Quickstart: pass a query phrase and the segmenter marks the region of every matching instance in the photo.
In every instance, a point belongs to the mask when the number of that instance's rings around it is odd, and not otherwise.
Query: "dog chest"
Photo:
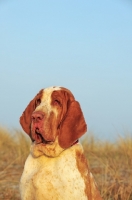
[[[33,158],[30,154],[26,161],[24,171],[20,181],[21,195],[23,200],[25,200],[28,196],[28,200],[32,199],[34,196],[34,200],[40,200],[44,199],[51,200],[51,199],[58,200],[76,199],[83,200],[87,199],[85,192],[85,183],[78,169],[77,168],[77,164],[75,156],[75,152],[70,150],[70,151],[65,154],[65,152],[63,153],[59,156],[55,158],[50,158],[43,156],[37,157],[39,158]],[[32,197],[30,197],[30,196],[32,192]]]

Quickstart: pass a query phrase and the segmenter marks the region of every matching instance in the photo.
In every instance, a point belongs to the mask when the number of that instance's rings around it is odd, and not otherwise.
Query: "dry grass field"
[[[123,138],[119,137],[117,141],[114,143],[106,141],[107,142],[100,141],[93,136],[95,135],[89,134],[89,136],[84,138],[82,142],[86,155],[89,161],[89,165],[101,192],[101,194],[104,200],[132,200],[132,138],[128,135]],[[0,200],[20,200],[19,192],[18,188],[19,182],[20,177],[22,173],[25,160],[29,152],[30,144],[30,140],[21,131],[17,130],[11,130],[0,127]]]

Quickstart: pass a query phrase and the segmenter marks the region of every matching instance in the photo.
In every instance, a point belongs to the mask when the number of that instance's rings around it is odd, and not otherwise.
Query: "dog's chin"
[[[43,144],[44,145],[49,144],[53,144],[53,141],[45,140],[46,139],[42,136],[43,135],[37,132],[35,132],[34,136],[34,140],[36,143],[37,144]]]

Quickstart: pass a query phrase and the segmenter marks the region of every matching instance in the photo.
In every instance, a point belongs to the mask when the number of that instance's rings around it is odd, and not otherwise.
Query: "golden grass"
[[[25,160],[29,153],[30,144],[30,140],[21,132],[17,130],[9,130],[0,127],[0,199],[7,200],[19,200],[20,198],[19,192],[18,189],[20,177],[22,173]]]
[[[105,142],[97,140],[95,136],[89,133],[83,140],[82,143],[85,151],[85,155],[87,156],[91,170],[94,176],[97,183],[102,196],[104,200],[132,200],[132,136],[127,135],[123,138],[119,137],[115,143],[110,142],[106,141]],[[19,182],[23,169],[24,163],[29,153],[30,143],[30,139],[24,134],[18,130],[10,130],[0,127],[0,200],[20,200],[19,189],[18,191]]]
[[[129,134],[124,137],[118,137],[118,138],[114,143],[106,141],[105,142],[97,140],[94,136],[93,134],[89,134],[83,141],[83,146],[90,165],[91,170],[94,175],[102,196],[104,200],[132,200],[132,138]]]

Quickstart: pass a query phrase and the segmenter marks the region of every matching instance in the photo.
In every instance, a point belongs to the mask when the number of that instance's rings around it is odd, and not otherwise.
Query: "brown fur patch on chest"
[[[88,165],[87,160],[84,155],[84,153],[79,151],[78,149],[76,152],[76,159],[77,167],[81,175],[84,180],[85,186],[85,193],[89,200],[92,200],[91,188],[90,179],[90,173]]]

